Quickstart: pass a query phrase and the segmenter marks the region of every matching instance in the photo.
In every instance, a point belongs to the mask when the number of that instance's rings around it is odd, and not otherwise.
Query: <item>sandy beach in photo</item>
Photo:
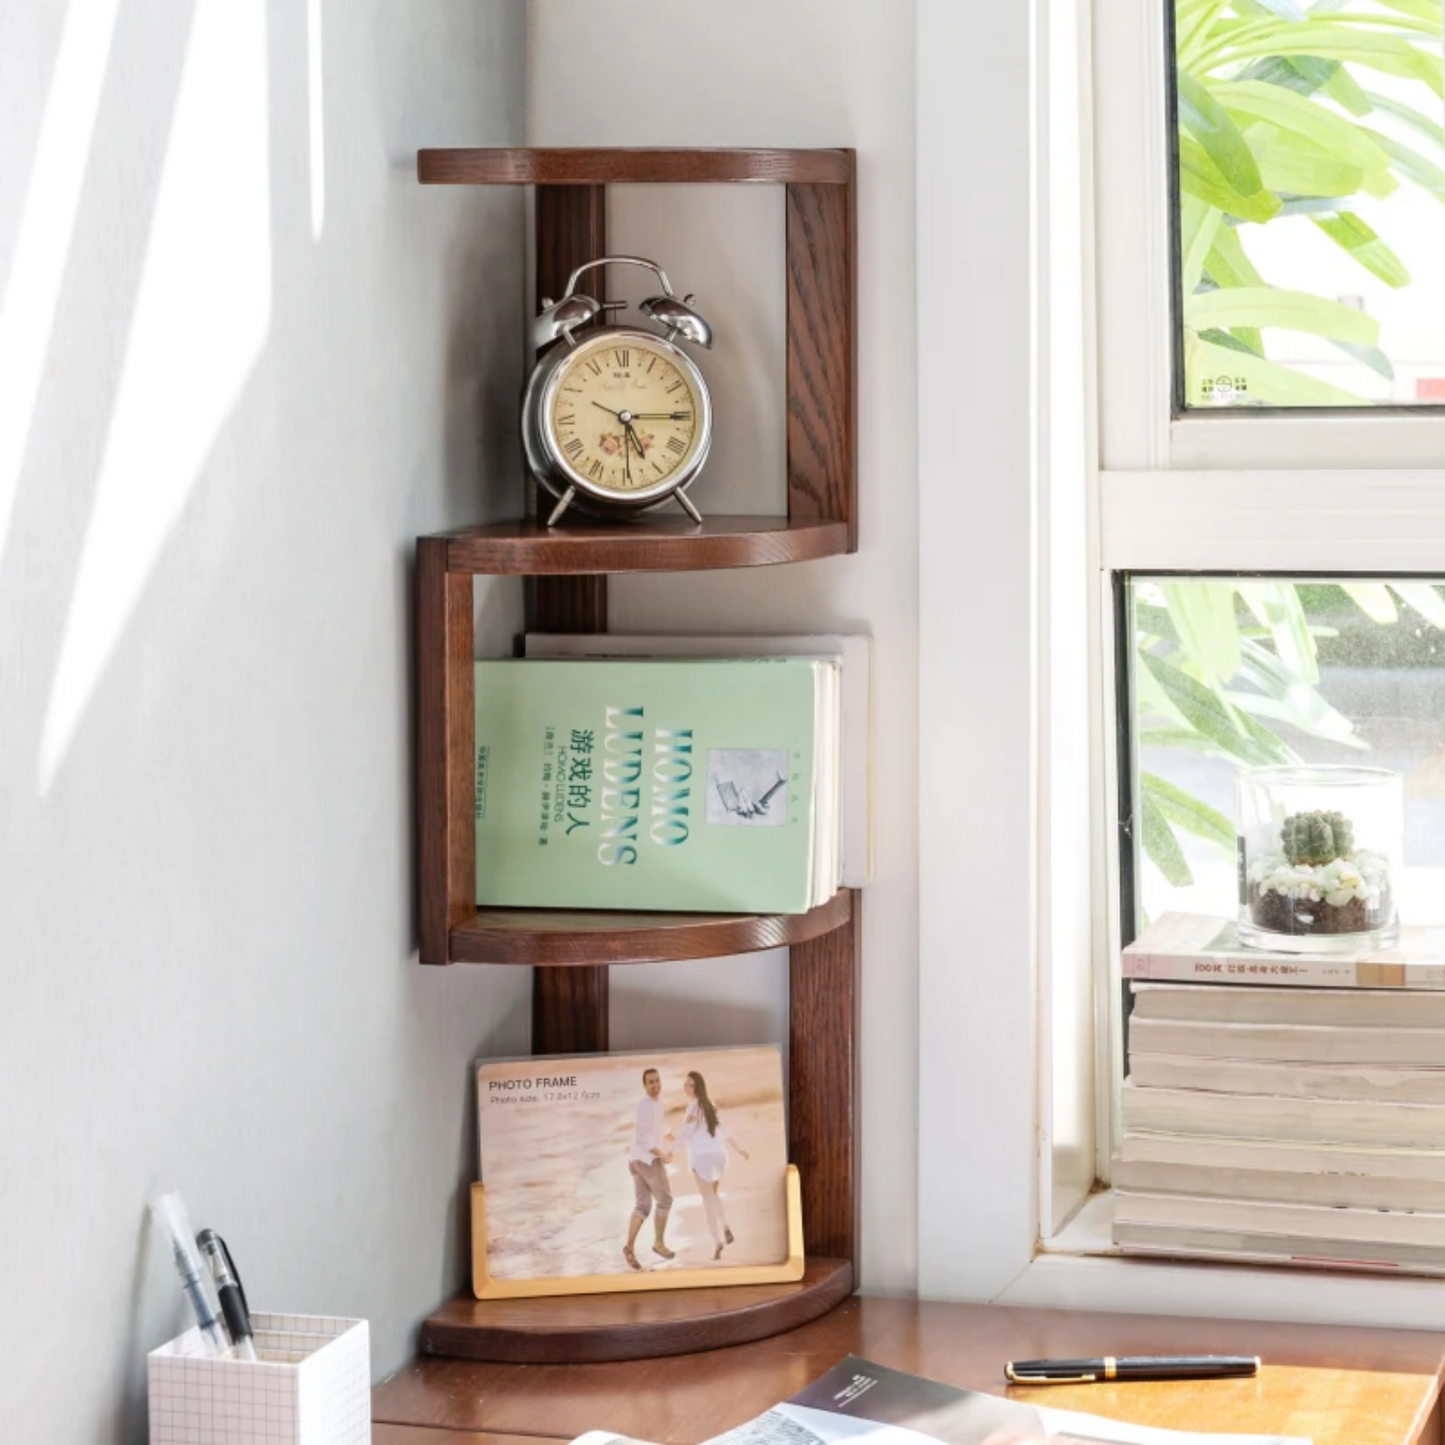
[[[581,1275],[633,1273],[623,1254],[636,1199],[630,1164],[646,1067],[659,1070],[663,1129],[674,1136],[665,1175],[674,1200],[664,1240],[676,1257],[668,1261],[653,1252],[655,1214],[647,1219],[636,1238],[636,1257],[644,1270],[713,1267],[715,1245],[682,1132],[688,1100],[683,1084],[690,1069],[702,1074],[722,1129],[749,1156],[745,1161],[730,1147],[719,1193],[733,1239],[716,1266],[777,1264],[787,1255],[785,1192],[786,1147],[780,1053],[773,1047],[491,1062],[478,1068],[479,1131],[486,1200],[489,1272],[496,1279],[567,1278]]]

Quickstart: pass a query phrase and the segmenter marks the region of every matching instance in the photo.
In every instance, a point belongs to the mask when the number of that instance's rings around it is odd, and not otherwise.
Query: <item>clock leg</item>
[[[556,525],[568,508],[575,497],[576,488],[570,486],[548,517],[546,525],[550,527]]]
[[[673,494],[679,504],[696,524],[702,525],[703,520],[702,516],[695,506],[682,489]]]

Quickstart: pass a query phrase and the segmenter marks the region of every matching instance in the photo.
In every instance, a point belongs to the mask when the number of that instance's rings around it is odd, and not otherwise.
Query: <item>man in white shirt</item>
[[[630,1218],[627,1242],[622,1252],[630,1268],[642,1269],[635,1252],[636,1239],[655,1202],[653,1253],[669,1261],[676,1255],[666,1244],[664,1238],[673,1200],[665,1166],[672,1158],[666,1147],[665,1109],[660,1100],[662,1089],[660,1074],[655,1068],[647,1068],[643,1075],[644,1098],[637,1104],[635,1133],[629,1156],[629,1167],[635,1189],[635,1208]]]

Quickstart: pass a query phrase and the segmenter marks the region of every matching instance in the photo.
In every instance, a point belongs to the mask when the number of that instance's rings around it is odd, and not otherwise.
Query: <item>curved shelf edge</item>
[[[417,152],[417,176],[421,184],[506,184],[601,185],[611,183],[720,183],[735,182],[846,185],[854,178],[853,152],[843,149],[607,148],[453,148],[425,148]]]
[[[848,527],[844,521],[813,520],[792,522],[784,516],[711,516],[699,526],[680,513],[675,516],[645,517],[634,521],[587,523],[549,528],[537,521],[521,520],[487,524],[446,534],[448,572],[484,575],[576,575],[705,570],[783,564],[843,554],[850,550]]]
[[[451,962],[563,967],[659,962],[722,957],[811,941],[848,923],[853,913],[853,890],[841,889],[830,901],[803,914],[746,915],[667,913],[625,913],[554,910],[483,909],[450,931],[449,950]]]
[[[804,1279],[794,1284],[725,1287],[644,1293],[483,1302],[466,1295],[447,1304],[423,1322],[420,1351],[425,1355],[517,1364],[598,1363],[694,1353],[768,1338],[817,1319],[853,1293],[853,1267],[849,1260],[808,1258]]]

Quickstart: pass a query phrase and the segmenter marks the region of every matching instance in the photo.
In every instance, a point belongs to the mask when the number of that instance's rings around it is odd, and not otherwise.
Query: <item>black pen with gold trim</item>
[[[1064,1384],[1115,1381],[1178,1380],[1246,1377],[1256,1375],[1261,1363],[1258,1356],[1181,1355],[1171,1356],[1102,1357],[1077,1359],[1049,1359],[1009,1362],[1005,1366],[1006,1377],[1012,1382],[1022,1384]]]

